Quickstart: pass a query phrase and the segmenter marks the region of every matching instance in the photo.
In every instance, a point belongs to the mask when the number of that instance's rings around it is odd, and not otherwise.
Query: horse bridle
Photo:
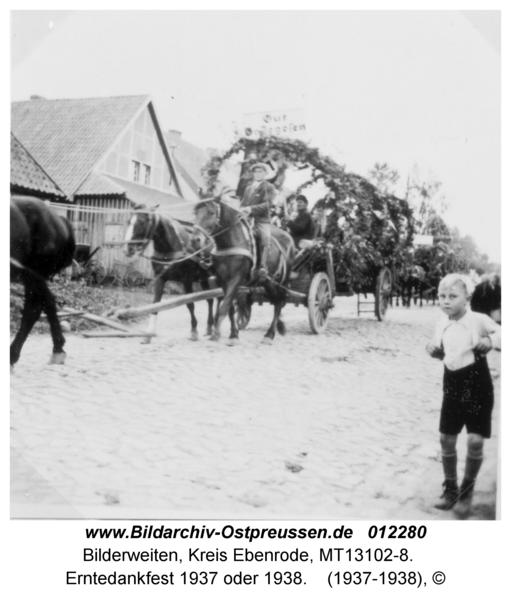
[[[194,227],[202,233],[209,239],[211,243],[216,243],[214,238],[227,231],[234,227],[235,223],[234,223],[219,231],[213,230],[210,234],[198,224],[194,224]],[[219,227],[219,223],[221,216],[221,206],[220,206],[223,202],[213,197],[203,200],[203,202],[213,202],[213,206],[215,211],[215,225],[217,229]],[[238,215],[238,221],[244,218],[243,212],[237,211],[241,214]]]
[[[195,222],[194,227],[198,230],[209,240],[211,244],[216,244],[214,239],[217,233],[213,230],[219,226],[220,212],[220,207],[218,206],[219,202],[214,198],[210,198],[203,201],[204,202],[212,202],[214,208],[215,214],[215,225],[210,235],[203,227],[202,227]]]
[[[136,210],[135,213],[143,213],[148,215],[148,223],[146,227],[146,230],[142,238],[128,241],[127,244],[142,244],[142,247],[134,252],[137,253],[141,256],[149,244],[156,229],[161,219],[160,214],[152,211],[142,210]]]

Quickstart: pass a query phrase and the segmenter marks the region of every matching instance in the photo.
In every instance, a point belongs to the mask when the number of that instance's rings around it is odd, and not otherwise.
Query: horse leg
[[[214,322],[215,322],[213,307],[214,307],[214,301],[213,299],[209,299],[208,301],[207,299],[208,307],[208,315],[206,335],[212,335],[213,331]]]
[[[274,339],[276,330],[283,335],[285,334],[285,325],[280,319],[281,312],[286,303],[285,296],[274,288],[271,283],[264,286],[269,296],[273,299],[274,309],[274,316],[271,324],[262,341],[264,343],[271,344]]]
[[[210,339],[213,341],[217,341],[220,339],[222,322],[229,313],[230,310],[233,305],[234,298],[236,294],[242,279],[242,275],[238,275],[229,281],[224,289],[224,296],[218,307],[215,319],[214,330]]]
[[[273,342],[275,335],[276,330],[278,329],[280,333],[284,334],[285,330],[285,327],[282,321],[280,321],[280,315],[285,302],[279,300],[274,302],[274,316],[272,322],[263,339],[261,343],[270,344]]]
[[[62,331],[59,319],[57,315],[57,309],[55,299],[45,282],[41,282],[41,286],[40,289],[42,297],[42,303],[43,309],[48,319],[53,342],[53,352],[49,364],[64,364],[66,355],[63,348],[65,344],[65,338]]]
[[[231,325],[231,332],[229,338],[228,345],[232,346],[237,344],[239,340],[238,334],[238,330],[236,326],[235,309],[234,305],[231,305],[229,312],[229,317]]]
[[[212,299],[207,300],[208,306],[208,314],[207,327],[205,335],[211,336],[213,332],[213,327],[215,319],[214,318],[214,300]],[[209,282],[209,278],[207,276],[207,272],[203,272],[206,274],[200,278],[201,285],[204,290],[212,289]]]
[[[10,364],[12,368],[18,362],[22,348],[32,328],[39,318],[42,311],[42,307],[41,300],[38,296],[34,288],[34,283],[27,278],[25,281],[25,297],[20,327],[10,347]]]
[[[190,313],[191,321],[191,330],[190,341],[198,341],[199,337],[198,335],[197,326],[198,322],[195,316],[195,310],[194,303],[189,303],[186,305]],[[184,289],[186,294],[189,294],[193,292],[193,288],[191,280],[187,279],[189,280],[183,281]]]
[[[166,281],[161,276],[157,276],[155,280],[154,285],[154,289],[153,304],[160,302],[163,295],[165,285]],[[149,323],[147,328],[146,333],[151,334],[155,334],[156,328],[156,324],[158,313],[156,312],[150,315]],[[150,344],[153,335],[149,335],[140,342],[143,344]]]

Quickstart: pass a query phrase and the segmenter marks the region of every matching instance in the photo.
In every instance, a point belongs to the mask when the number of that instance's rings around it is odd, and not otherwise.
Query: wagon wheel
[[[144,277],[142,273],[136,270],[133,270],[126,274],[125,280],[127,287],[133,288],[141,286],[144,282]]]
[[[376,281],[375,298],[375,314],[378,320],[382,321],[385,317],[391,299],[392,291],[392,275],[390,270],[387,266],[381,269]]]
[[[105,280],[107,272],[105,266],[100,260],[94,259],[89,262],[86,267],[85,274],[86,281],[89,285],[93,283],[99,285]]]
[[[112,284],[115,286],[122,286],[124,282],[124,274],[123,265],[115,261],[113,267],[109,270],[109,274],[112,278]]]
[[[72,262],[70,267],[71,269],[71,279],[77,279],[81,276],[82,272],[82,268],[80,264],[74,259],[72,259]]]
[[[247,294],[240,294],[239,298],[236,298],[234,303],[235,311],[235,316],[236,324],[239,330],[244,330],[248,325],[250,321],[251,315],[251,304],[248,300]]]
[[[155,287],[155,279],[151,278],[147,280],[145,286],[147,293],[154,295]]]
[[[332,291],[330,281],[325,272],[319,272],[314,275],[309,289],[308,298],[309,321],[312,332],[318,334],[325,331],[327,325],[330,307],[332,309]]]

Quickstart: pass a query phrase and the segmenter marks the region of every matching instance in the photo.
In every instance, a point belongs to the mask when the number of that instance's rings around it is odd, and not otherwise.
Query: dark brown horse
[[[10,270],[11,280],[24,284],[25,296],[20,327],[10,347],[10,363],[12,367],[19,359],[22,348],[30,332],[43,311],[47,315],[53,342],[53,353],[49,364],[63,364],[65,359],[64,345],[65,341],[57,314],[55,299],[48,286],[46,280],[71,264],[75,248],[75,240],[71,225],[67,220],[57,214],[40,199],[19,197],[11,200],[10,209]]]
[[[241,285],[251,285],[251,273],[255,258],[255,250],[252,236],[247,221],[238,210],[220,200],[220,197],[201,202],[195,206],[196,222],[194,233],[194,248],[198,249],[214,241],[216,247],[212,252],[213,268],[218,281],[224,292],[224,296],[219,305],[215,319],[214,332],[211,339],[215,341],[219,340],[222,321],[229,315],[231,326],[230,343],[235,343],[238,339],[238,331],[235,320],[233,302]],[[285,334],[285,327],[279,316],[286,302],[286,284],[291,271],[295,253],[294,244],[290,235],[278,228],[271,226],[272,241],[268,260],[269,278],[261,283],[274,307],[274,318],[262,342],[271,343],[274,339],[276,329],[280,334]]]
[[[125,238],[125,252],[127,256],[132,256],[137,252],[141,253],[148,246],[149,242],[153,241],[153,253],[151,260],[153,271],[155,276],[154,291],[154,304],[161,301],[166,281],[174,281],[182,283],[186,293],[192,293],[194,283],[199,282],[204,290],[209,289],[208,278],[210,274],[197,255],[188,259],[191,246],[191,228],[186,227],[173,218],[157,213],[153,210],[147,210],[145,206],[139,205],[134,210]],[[198,341],[197,323],[194,304],[190,302],[187,306],[191,316],[191,340]],[[208,300],[208,321],[206,335],[211,335],[214,321],[213,312],[213,300]],[[157,313],[153,313],[150,318],[148,333],[155,333]]]

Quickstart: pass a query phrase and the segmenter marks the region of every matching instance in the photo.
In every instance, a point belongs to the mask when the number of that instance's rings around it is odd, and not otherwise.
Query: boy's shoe
[[[462,519],[467,517],[471,509],[473,493],[475,482],[476,481],[472,481],[464,479],[461,486],[458,501],[456,507],[454,511],[457,516]]]
[[[459,491],[457,481],[453,480],[445,480],[443,483],[444,491],[439,502],[433,506],[440,510],[448,510],[454,507],[458,499]]]

